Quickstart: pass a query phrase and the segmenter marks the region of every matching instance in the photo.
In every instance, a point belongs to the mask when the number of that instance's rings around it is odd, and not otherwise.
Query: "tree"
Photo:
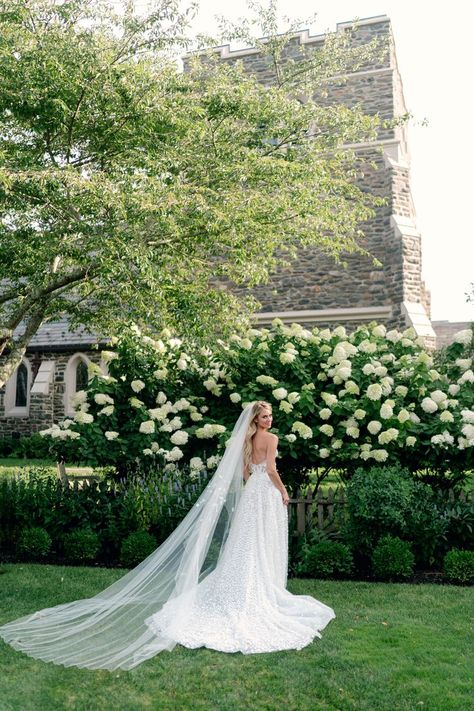
[[[380,200],[355,186],[359,158],[342,148],[343,144],[374,139],[381,120],[342,106],[325,107],[316,101],[332,74],[360,66],[375,49],[372,45],[350,47],[347,37],[332,37],[316,57],[286,65],[280,52],[281,38],[268,44],[280,81],[268,90],[240,66],[221,63],[205,53],[191,57],[184,72],[179,69],[174,56],[183,52],[186,15],[173,0],[156,0],[152,13],[140,18],[128,3],[118,13],[106,3],[92,3],[87,0],[5,0],[0,3],[0,63],[3,83],[0,92],[0,255],[2,263],[0,301],[0,386],[12,374],[41,323],[66,315],[72,328],[80,324],[97,333],[116,332],[124,320],[145,324],[153,331],[168,326],[202,339],[216,333],[224,335],[245,322],[255,303],[239,301],[224,284],[231,282],[251,286],[265,280],[281,259],[295,256],[297,245],[316,245],[337,258],[341,252],[364,251],[358,244],[361,223],[370,217]],[[304,90],[306,101],[295,99]]]

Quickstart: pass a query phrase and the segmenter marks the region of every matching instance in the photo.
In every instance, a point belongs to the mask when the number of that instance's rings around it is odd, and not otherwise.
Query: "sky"
[[[474,321],[474,303],[467,303],[465,294],[474,280],[474,242],[473,215],[474,201],[472,172],[474,168],[474,142],[471,136],[473,97],[472,93],[474,62],[472,48],[472,29],[474,25],[474,5],[464,0],[453,0],[446,6],[423,0],[316,0],[280,0],[278,7],[281,14],[296,18],[306,18],[317,13],[316,19],[309,27],[312,35],[336,29],[336,23],[388,14],[392,23],[399,68],[403,84],[406,106],[415,117],[408,129],[408,140],[411,159],[411,185],[418,228],[422,234],[423,276],[431,293],[432,320]],[[192,23],[192,31],[214,33],[217,27],[216,15],[224,15],[232,21],[249,13],[246,0],[234,0],[228,3],[217,0],[200,0],[198,13]],[[425,118],[428,122],[426,126],[421,125]]]

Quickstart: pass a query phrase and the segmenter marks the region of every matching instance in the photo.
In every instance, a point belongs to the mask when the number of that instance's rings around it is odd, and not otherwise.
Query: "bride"
[[[177,643],[190,648],[205,647],[225,652],[257,653],[302,648],[309,644],[336,615],[331,608],[308,595],[294,595],[286,590],[288,555],[288,495],[276,468],[277,437],[269,432],[272,422],[271,405],[259,400],[246,406],[238,419],[217,470],[197,501],[173,533],[145,560],[115,583],[93,597],[44,609],[0,627],[0,636],[15,648],[33,657],[58,664],[96,669],[130,669],[163,650],[172,650]]]

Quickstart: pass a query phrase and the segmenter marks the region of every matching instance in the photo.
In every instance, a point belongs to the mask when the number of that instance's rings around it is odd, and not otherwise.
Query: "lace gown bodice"
[[[158,634],[166,634],[184,646],[192,648],[203,646],[225,652],[241,652],[245,654],[302,648],[313,640],[335,615],[332,609],[310,596],[292,594],[286,590],[288,558],[288,508],[283,504],[281,494],[268,475],[266,462],[250,465],[250,476],[245,485],[224,549],[215,569],[200,582],[192,606],[192,613],[180,621],[174,613],[176,602],[171,600],[158,612],[146,621],[147,625]]]

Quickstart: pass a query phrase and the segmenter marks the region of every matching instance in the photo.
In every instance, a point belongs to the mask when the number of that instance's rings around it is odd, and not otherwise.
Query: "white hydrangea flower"
[[[455,361],[456,366],[457,366],[463,371],[468,369],[471,368],[472,364],[472,358],[457,358]]]
[[[290,392],[288,395],[288,400],[292,405],[297,403],[300,399],[300,395],[299,393],[294,391],[295,392]]]
[[[392,353],[387,353],[383,355],[382,355],[380,360],[384,363],[393,363],[396,359],[395,355]]]
[[[149,448],[146,448],[142,450],[142,453],[146,456],[153,456],[153,450]]]
[[[282,400],[287,397],[288,393],[288,392],[285,388],[281,387],[279,388],[272,390],[272,394],[276,400]]]
[[[397,417],[398,421],[402,424],[410,420],[410,413],[407,409],[403,408],[402,408],[397,415]]]
[[[216,468],[221,459],[221,457],[217,455],[212,455],[214,456],[209,457],[206,462],[206,466],[210,469]]]
[[[472,370],[468,368],[463,374],[457,381],[460,384],[464,384],[462,383],[469,382],[474,383],[474,374]]]
[[[256,382],[261,383],[259,384],[274,386],[278,385],[278,381],[274,378],[270,376],[264,375],[260,375],[256,377]]]
[[[104,393],[95,393],[94,398],[95,402],[99,405],[113,404],[114,402],[113,398],[112,398],[108,395]]]
[[[169,462],[172,462],[177,461],[183,457],[183,452],[177,447],[173,447],[173,449],[166,453],[165,456],[165,460]]]
[[[297,439],[295,434],[291,433],[287,435],[286,434],[285,439],[291,443],[292,443]]]
[[[440,421],[444,423],[448,422],[452,422],[454,421],[454,417],[452,413],[448,410],[446,410],[440,413]]]
[[[206,423],[203,427],[197,429],[195,433],[199,439],[205,439],[210,438],[225,431],[227,429],[222,425]]]
[[[376,344],[366,339],[361,342],[358,347],[361,352],[370,354],[376,352],[377,348]]]
[[[407,446],[414,446],[416,442],[416,437],[412,436],[407,436],[405,442]]]
[[[410,414],[410,419],[413,424],[418,424],[420,423],[420,419],[416,413],[412,412]]]
[[[453,396],[454,396],[459,392],[460,388],[461,387],[457,384],[450,384],[448,388],[448,393]]]
[[[380,411],[380,415],[382,419],[388,419],[392,417],[393,415],[393,409],[391,405],[386,402],[381,405]]]
[[[344,326],[340,325],[334,329],[333,334],[334,335],[340,338],[345,338],[347,334],[346,329]]]
[[[154,371],[153,374],[157,379],[164,380],[167,376],[169,371],[165,368],[161,368]]]
[[[359,386],[353,381],[352,380],[348,380],[345,384],[345,388],[348,393],[353,394],[359,394],[360,392]]]
[[[473,337],[473,331],[470,329],[465,329],[456,333],[453,338],[453,342],[459,343],[463,345],[469,345]]]
[[[387,332],[385,336],[386,339],[391,342],[394,343],[398,342],[402,337],[401,333],[397,330],[393,329]]]
[[[412,347],[414,344],[412,339],[406,337],[402,337],[401,342],[401,344],[405,347]]]
[[[319,428],[320,431],[327,436],[331,437],[334,433],[334,429],[331,425],[327,424],[322,424]]]
[[[77,407],[86,402],[87,398],[87,392],[83,390],[79,390],[81,391],[77,391],[71,399],[71,401],[74,407]]]
[[[474,410],[463,409],[462,411],[461,409],[461,416],[463,420],[465,423],[474,424]]]
[[[319,417],[324,420],[326,420],[330,418],[332,414],[332,411],[328,408],[322,408],[319,413]]]
[[[369,443],[364,443],[360,445],[360,450],[363,451],[369,451],[372,449],[372,445]]]
[[[204,468],[204,464],[201,458],[199,457],[194,457],[190,459],[190,468],[191,470],[200,471]]]
[[[433,399],[429,397],[425,397],[421,402],[421,406],[424,411],[428,413],[432,413],[438,410],[438,405]]]
[[[105,434],[106,439],[111,441],[112,440],[116,439],[119,435],[119,433],[115,431],[106,431]]]
[[[351,427],[347,427],[346,432],[348,435],[349,436],[355,439],[355,438],[359,437],[360,432],[358,427],[350,426]]]
[[[342,380],[347,380],[351,375],[351,371],[352,373],[351,367],[343,366],[338,368],[335,374],[336,376]]]
[[[114,412],[114,405],[108,405],[100,410],[98,413],[98,415],[102,415],[109,416]]]
[[[383,324],[379,324],[372,329],[372,335],[376,337],[385,337],[387,333],[387,329],[386,328]]]
[[[252,347],[252,341],[248,338],[243,338],[240,343],[240,346],[245,349],[249,351]]]
[[[301,438],[306,439],[313,437],[313,432],[311,428],[306,425],[302,422],[298,421],[295,421],[292,426],[292,431],[299,435]]]
[[[431,437],[431,443],[435,445],[439,445],[452,444],[454,440],[453,436],[449,432],[445,431],[443,433],[435,435]]]
[[[144,405],[143,401],[135,397],[132,397],[128,399],[131,406],[138,409],[139,408],[143,407]]]
[[[360,454],[360,458],[365,461],[367,461],[371,456],[371,452],[369,451],[361,451]]]
[[[398,396],[403,397],[405,397],[406,396],[408,392],[408,388],[406,386],[402,385],[399,385],[395,387],[395,392]]]
[[[389,428],[386,430],[381,432],[378,436],[378,442],[383,445],[387,444],[398,438],[399,432],[396,428]]]
[[[173,406],[173,411],[176,412],[182,411],[187,409],[191,406],[189,402],[186,398],[182,398],[175,402]]]
[[[103,350],[100,355],[104,363],[108,363],[118,358],[119,357],[117,353],[110,351]]]
[[[182,371],[183,371],[187,370],[188,366],[188,364],[185,358],[181,357],[177,360],[176,364],[177,368]]]
[[[387,371],[388,372],[386,367],[381,365],[377,365],[379,366],[375,367],[375,374],[380,377],[383,377],[387,375]]]
[[[359,409],[356,409],[354,413],[354,417],[358,420],[360,420],[364,419],[366,415],[366,411],[362,409],[358,408]]]
[[[197,412],[192,412],[190,416],[192,421],[197,422],[203,419],[203,415],[201,413]]]
[[[80,438],[80,433],[76,431],[67,430],[68,434],[68,436],[72,439],[76,439]]]
[[[296,357],[294,353],[288,352],[284,352],[280,354],[279,359],[282,364],[288,364],[293,363]]]
[[[174,337],[175,338],[170,338],[168,341],[169,345],[173,348],[179,348],[182,344],[182,340],[178,338]]]
[[[75,413],[74,418],[75,421],[80,424],[88,424],[93,423],[94,419],[93,415],[82,410]]]
[[[321,330],[319,333],[319,338],[327,341],[331,339],[331,334],[330,330],[326,328],[326,329]]]
[[[447,400],[447,395],[443,392],[440,390],[435,390],[430,393],[430,397],[439,405],[441,402]]]
[[[185,431],[181,430],[177,430],[171,435],[170,440],[173,444],[178,445],[184,445],[187,443],[189,438],[189,434]]]
[[[370,375],[374,373],[375,372],[375,368],[373,364],[371,363],[367,363],[363,366],[362,371],[365,375]]]
[[[293,410],[293,405],[287,401],[285,400],[281,400],[283,401],[280,401],[279,409],[288,414]]]
[[[331,445],[332,449],[341,449],[343,445],[343,441],[340,439],[334,439],[336,440],[332,440]]]
[[[382,396],[383,393],[382,388],[378,383],[373,383],[375,384],[370,384],[367,389],[366,394],[368,398],[374,401],[379,400]]]
[[[155,424],[153,420],[149,420],[141,423],[139,427],[139,431],[140,433],[149,434],[153,434],[155,431]]]
[[[336,405],[338,401],[338,399],[335,394],[324,392],[322,394],[321,392],[321,397],[325,404],[329,407]]]
[[[382,449],[380,450],[373,450],[372,453],[372,457],[378,462],[382,462],[386,461],[388,457],[388,453],[386,450]]]
[[[462,426],[461,431],[464,436],[469,440],[473,438],[474,438],[474,424],[468,423],[467,423]]]
[[[329,457],[330,453],[330,450],[326,448],[321,448],[319,451],[319,455],[321,458],[325,458]]]
[[[379,421],[373,420],[368,423],[367,428],[370,433],[374,435],[375,435],[381,430],[382,426],[382,425]]]
[[[131,382],[131,387],[134,392],[138,393],[145,388],[145,384],[142,380],[136,379]]]
[[[230,399],[233,403],[237,403],[241,401],[241,399],[242,399],[240,394],[234,392],[229,395]]]

